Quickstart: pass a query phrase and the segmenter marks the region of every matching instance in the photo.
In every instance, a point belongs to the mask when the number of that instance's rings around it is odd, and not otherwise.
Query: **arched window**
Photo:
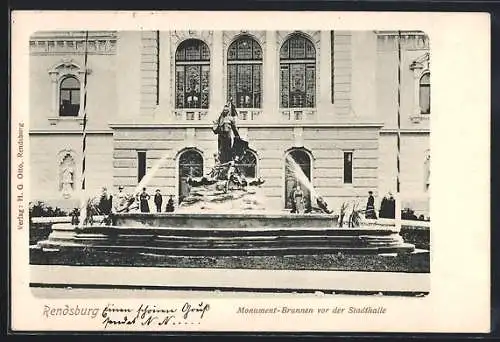
[[[247,150],[238,165],[238,169],[244,174],[245,178],[250,179],[257,178],[257,159],[256,155],[253,151]]]
[[[197,151],[193,149],[188,149],[181,153],[178,160],[179,166],[179,203],[181,203],[185,197],[189,194],[189,186],[187,183],[188,177],[199,177],[203,176],[203,158],[201,154]]]
[[[80,83],[76,77],[72,76],[68,76],[63,78],[60,84],[59,109],[59,116],[78,116],[79,111],[80,107]]]
[[[287,39],[283,44],[280,50],[280,94],[281,99],[280,103],[282,108],[310,108],[315,107],[316,77],[316,52],[313,43],[302,35],[296,34]]]
[[[233,99],[237,108],[261,108],[261,90],[262,68],[262,49],[256,40],[248,36],[244,36],[239,38],[231,44],[228,50],[228,97]]]
[[[421,114],[429,114],[430,112],[430,73],[424,73],[420,79],[419,86],[419,96],[420,110]]]
[[[176,51],[175,62],[176,101],[176,108],[198,108],[207,109],[209,105],[209,83],[210,61],[210,54],[208,46],[202,40],[193,39],[189,39],[182,42],[178,47]]]
[[[303,149],[293,149],[286,155],[285,164],[285,208],[288,209],[292,208],[292,193],[298,183],[305,195],[306,201],[306,207],[310,207],[311,203],[311,196],[309,187],[304,184],[304,182],[311,182],[311,158],[308,152]]]

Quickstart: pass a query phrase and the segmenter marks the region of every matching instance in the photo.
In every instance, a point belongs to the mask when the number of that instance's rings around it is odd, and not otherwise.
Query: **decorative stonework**
[[[224,31],[223,34],[224,59],[227,60],[227,51],[230,45],[236,40],[242,36],[249,36],[255,39],[261,46],[264,54],[265,50],[264,46],[266,42],[266,31],[247,31],[241,30],[239,31]]]
[[[47,55],[70,54],[76,55],[85,53],[85,31],[74,31],[72,32],[44,32],[33,35],[30,40],[30,54],[35,55]],[[104,31],[100,32],[89,32],[87,50],[88,54],[99,55],[111,55],[116,53],[117,39],[117,34],[113,31]]]
[[[415,72],[418,70],[429,70],[430,68],[430,56],[429,51],[413,61],[410,65],[410,70],[414,71]]]
[[[208,113],[208,109],[176,109],[174,113],[175,113],[175,120],[178,121],[184,122],[197,121],[201,121],[206,117]]]
[[[171,38],[171,59],[175,62],[175,53],[177,48],[179,44],[185,40],[190,39],[197,39],[201,40],[206,43],[210,50],[211,57],[213,53],[212,50],[213,45],[212,43],[213,31],[172,31]]]
[[[73,150],[66,149],[59,152],[58,157],[59,190],[63,198],[67,199],[71,197],[75,191],[77,186],[76,181],[76,173],[75,154]]]
[[[52,85],[52,109],[51,107],[52,114],[49,120],[52,126],[56,124],[59,118],[59,99],[60,93],[59,91],[60,85],[63,79],[68,76],[73,76],[80,82],[80,104],[83,104],[84,90],[84,80],[85,70],[70,58],[66,57],[61,59],[61,61],[48,70],[48,72]],[[87,68],[87,75],[91,74],[91,69]],[[79,118],[69,118],[74,120]]]
[[[321,31],[277,31],[277,38],[278,52],[279,54],[279,49],[281,46],[285,41],[287,39],[293,34],[301,34],[305,36],[311,40],[314,44],[318,54],[320,47]]]
[[[401,48],[404,50],[429,50],[429,38],[424,32],[420,31],[401,31]],[[397,51],[398,46],[398,42],[399,36],[398,31],[375,31],[378,40],[377,45],[378,51]]]
[[[76,77],[81,83],[85,70],[70,58],[66,57],[61,59],[61,61],[48,70],[49,75],[53,82],[57,82],[61,78],[68,75],[72,75]],[[87,74],[91,74],[91,71],[88,67]]]

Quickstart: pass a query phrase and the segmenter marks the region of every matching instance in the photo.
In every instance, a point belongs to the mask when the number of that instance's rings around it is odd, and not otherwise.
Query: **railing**
[[[316,113],[316,109],[312,108],[288,108],[286,109],[281,109],[282,117],[287,121],[308,121],[314,119]]]
[[[206,117],[208,113],[208,109],[178,109],[176,110],[175,111],[175,117],[177,121],[198,121],[202,120]]]
[[[238,119],[242,121],[252,121],[257,119],[261,113],[261,109],[253,108],[240,108],[242,109],[237,109],[238,115]]]

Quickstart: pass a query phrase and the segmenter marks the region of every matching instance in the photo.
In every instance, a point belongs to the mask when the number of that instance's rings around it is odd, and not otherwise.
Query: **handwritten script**
[[[114,304],[109,304],[102,310],[101,317],[104,328],[124,326],[152,326],[199,325],[206,316],[210,309],[210,305],[204,302],[194,303],[185,302],[183,305],[170,307],[166,306],[147,305],[143,304],[136,308],[122,307],[115,306]]]

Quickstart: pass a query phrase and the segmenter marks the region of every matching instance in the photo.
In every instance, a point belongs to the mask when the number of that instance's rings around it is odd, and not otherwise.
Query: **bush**
[[[68,213],[58,207],[53,208],[52,206],[47,205],[43,202],[42,201],[38,201],[34,203],[34,204],[30,202],[29,206],[29,210],[30,218],[33,217],[47,217],[66,216],[69,214]]]
[[[69,214],[58,207],[52,207],[41,201],[38,201],[34,203],[29,202],[29,212],[30,234],[30,245],[36,244],[37,241],[43,240],[47,238],[51,231],[51,224],[33,224],[32,219],[34,217],[51,217],[66,216]]]

